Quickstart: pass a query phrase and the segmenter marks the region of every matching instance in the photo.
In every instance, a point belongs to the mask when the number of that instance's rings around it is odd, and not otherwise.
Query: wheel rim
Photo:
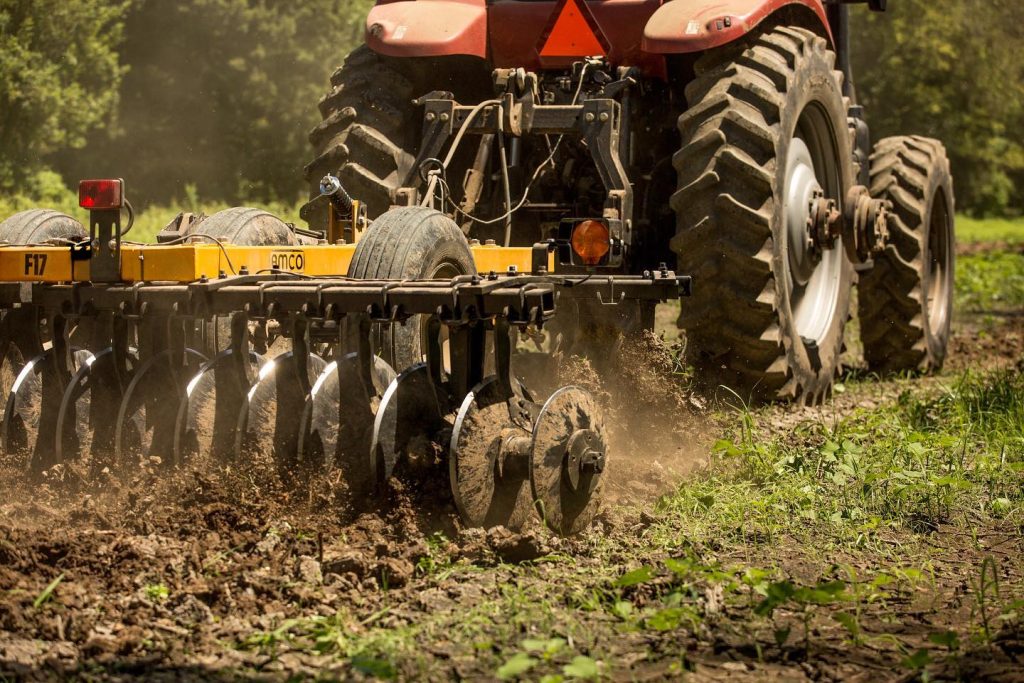
[[[838,199],[841,187],[841,176],[836,163],[836,151],[827,115],[813,104],[804,112],[788,151],[784,195],[784,216],[786,233],[785,284],[788,290],[792,316],[797,333],[807,346],[819,344],[832,328],[841,292],[843,257],[842,246],[839,239],[831,249],[819,250],[810,243],[808,225],[814,193],[823,192],[826,197]]]
[[[925,255],[928,272],[928,279],[926,283],[926,307],[930,329],[937,333],[944,329],[948,321],[949,305],[951,296],[953,267],[952,230],[952,222],[945,194],[940,191],[935,197],[929,219],[927,250]]]

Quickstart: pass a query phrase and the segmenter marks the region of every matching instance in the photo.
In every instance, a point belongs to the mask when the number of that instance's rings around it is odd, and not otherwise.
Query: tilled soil
[[[571,368],[572,380],[618,398],[609,411],[618,455],[609,473],[609,501],[591,533],[566,541],[535,527],[522,532],[462,530],[448,489],[447,468],[428,464],[415,485],[396,483],[384,498],[355,510],[339,493],[329,473],[300,495],[279,485],[259,462],[243,470],[201,466],[172,472],[156,463],[127,477],[99,476],[84,482],[72,469],[51,472],[41,483],[7,472],[0,510],[0,679],[217,679],[327,676],[346,678],[367,676],[311,649],[270,656],[265,647],[253,646],[254,635],[272,633],[292,618],[316,616],[339,619],[345,632],[360,633],[372,627],[408,628],[435,614],[476,606],[501,593],[503,582],[516,580],[521,591],[543,592],[548,581],[565,581],[565,576],[539,562],[527,581],[506,566],[554,555],[571,557],[585,574],[598,541],[636,549],[640,531],[655,518],[652,503],[701,462],[721,428],[670,376],[675,370],[670,352],[651,343],[637,346],[636,370],[618,387],[599,386],[586,363]],[[748,652],[750,639],[730,623],[727,609],[709,626],[682,643],[634,632],[601,644],[629,679],[652,680],[676,675],[679,651],[686,652],[700,679],[777,677],[783,680],[898,678],[891,651],[866,649],[851,658],[840,633],[819,633],[816,657],[810,662],[783,646],[773,652]],[[1015,364],[1024,354],[1024,326],[1010,322],[982,336],[973,325],[963,326],[953,343],[951,370]],[[950,602],[940,616],[954,624],[967,607],[962,596],[978,553],[956,531],[935,536],[937,562],[947,570],[937,592]],[[490,679],[495,670],[429,631],[417,641],[431,668],[398,668],[400,677]],[[960,660],[962,676],[1021,681],[1024,634],[1007,632],[990,652]],[[838,394],[828,409],[842,414],[859,407],[871,407],[901,392],[906,386],[884,381],[864,390]],[[982,543],[1007,556],[1018,575],[1024,551],[1016,530],[995,531]],[[442,554],[447,562],[466,561],[480,571],[448,580],[444,572],[422,571]],[[908,598],[904,628],[924,634],[934,618]],[[778,408],[770,422],[781,431],[814,415],[812,409]],[[780,548],[777,562],[799,576],[801,566],[787,566],[786,548]]]

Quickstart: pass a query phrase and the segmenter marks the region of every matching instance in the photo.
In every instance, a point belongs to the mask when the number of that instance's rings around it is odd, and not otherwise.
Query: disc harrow
[[[7,398],[0,434],[4,462],[38,478],[56,465],[76,464],[85,476],[105,471],[129,473],[145,465],[245,468],[257,460],[271,463],[285,486],[303,486],[311,475],[332,468],[354,508],[379,505],[381,491],[394,476],[416,484],[418,461],[446,459],[453,499],[467,526],[522,528],[535,512],[558,534],[573,534],[586,527],[596,514],[608,453],[607,429],[596,401],[583,389],[567,386],[543,397],[512,370],[518,336],[542,329],[556,314],[556,303],[572,307],[585,300],[613,306],[625,301],[661,301],[685,294],[690,282],[665,269],[636,276],[556,275],[539,266],[529,275],[518,270],[429,280],[377,280],[281,271],[250,272],[244,265],[234,273],[183,281],[125,278],[127,254],[121,253],[119,271],[91,279],[74,277],[75,264],[46,280],[0,283],[0,345]],[[392,368],[373,345],[383,328],[412,324],[423,331],[423,358],[409,367]],[[45,247],[0,247],[0,272],[9,272],[10,262],[29,261]],[[154,273],[167,246],[136,248]],[[223,246],[223,263],[264,256]],[[351,257],[352,249],[310,244],[301,250],[326,250]],[[542,244],[527,252],[536,265],[552,247]],[[45,321],[33,337],[17,322]],[[209,259],[210,253],[196,244],[191,259]]]

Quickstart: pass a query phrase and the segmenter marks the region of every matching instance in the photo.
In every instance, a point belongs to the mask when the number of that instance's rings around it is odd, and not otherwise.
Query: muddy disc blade
[[[294,478],[300,465],[299,450],[300,416],[307,399],[306,387],[314,382],[326,365],[324,360],[316,356],[308,356],[305,365],[306,378],[299,377],[300,368],[294,353],[288,351],[267,362],[261,367],[257,381],[250,389],[239,413],[235,449],[237,462],[257,462],[265,459],[275,464],[282,479],[288,481]]]
[[[443,390],[435,386],[425,362],[413,366],[402,372],[390,385],[382,398],[374,423],[371,450],[371,468],[374,483],[380,484],[390,478],[399,462],[407,460],[411,455],[430,455],[430,441],[448,426],[444,418],[450,412]]]
[[[121,400],[115,421],[113,460],[117,466],[126,466],[154,456],[168,461],[174,450],[174,430],[180,405],[184,399],[187,378],[194,377],[207,358],[194,349],[185,349],[179,366],[174,365],[173,354],[168,350],[155,354],[141,363],[134,372]]]
[[[88,454],[94,466],[101,467],[111,463],[116,425],[116,415],[109,407],[119,405],[122,399],[122,388],[129,383],[135,360],[131,353],[127,359],[127,367],[118,369],[113,347],[108,347],[80,366],[65,390],[58,415],[56,434],[56,460],[61,463]]]
[[[25,366],[25,359],[20,349],[14,344],[7,343],[4,346],[2,354],[0,357],[0,394],[5,398],[10,395],[15,383]]]
[[[53,350],[48,350],[26,363],[12,385],[6,401],[3,420],[0,424],[0,446],[5,454],[7,463],[17,469],[38,472],[52,467],[56,462],[57,420],[64,391],[55,390],[60,386],[52,360]],[[77,368],[90,362],[93,357],[90,353],[78,350],[72,354],[73,367]],[[44,392],[44,378],[55,389]]]
[[[528,451],[520,454],[510,451],[509,445],[518,439],[529,442],[530,434],[516,427],[511,423],[506,396],[500,391],[497,377],[491,377],[478,384],[466,397],[458,413],[452,435],[448,459],[451,485],[457,507],[466,526],[487,528],[502,526],[515,530],[522,528],[529,518],[532,506],[528,467]]]
[[[576,387],[565,387],[554,393],[544,405],[535,423],[530,458],[530,478],[532,495],[538,510],[547,525],[555,532],[565,536],[580,532],[590,524],[598,511],[604,470],[607,454],[607,433],[601,413],[592,396],[584,390]]]
[[[366,455],[371,446],[374,420],[381,396],[396,376],[391,366],[380,357],[375,357],[371,377],[374,388],[374,396],[366,396],[358,375],[358,355],[352,352],[339,361],[334,361],[327,365],[314,384],[303,409],[300,433],[300,454],[313,467],[334,465],[338,470],[351,493],[364,494],[372,480],[372,475]]]
[[[240,375],[241,363],[248,363],[249,375],[254,378],[258,376],[263,360],[256,354],[248,351],[246,359],[236,358],[234,352],[229,349],[219,353],[201,367],[198,373],[188,383],[184,399],[179,407],[175,428],[173,456],[176,463],[183,463],[186,459],[199,458],[212,458],[221,462],[229,462],[235,451],[238,417],[243,405],[247,401],[250,388]]]

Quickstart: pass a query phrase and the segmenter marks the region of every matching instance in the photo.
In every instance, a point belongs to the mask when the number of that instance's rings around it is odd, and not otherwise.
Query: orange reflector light
[[[92,211],[121,209],[123,205],[123,180],[117,179],[102,179],[100,180],[84,180],[80,182],[79,191],[79,206]]]
[[[610,251],[611,245],[609,228],[604,223],[594,220],[584,220],[574,228],[571,239],[572,249],[585,266],[599,266]]]

